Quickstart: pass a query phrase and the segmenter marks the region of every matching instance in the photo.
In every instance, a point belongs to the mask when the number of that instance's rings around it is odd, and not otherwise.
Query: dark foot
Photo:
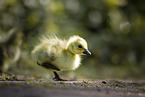
[[[55,78],[54,76],[53,80],[58,81],[68,81],[64,79],[63,79],[59,76],[57,72],[54,72]]]
[[[48,69],[53,69],[58,71],[62,71],[60,69],[53,65],[47,62],[42,64],[39,64],[39,62],[36,63],[40,66],[42,66]]]
[[[69,81],[67,80],[60,78],[53,78],[53,80],[58,81]]]

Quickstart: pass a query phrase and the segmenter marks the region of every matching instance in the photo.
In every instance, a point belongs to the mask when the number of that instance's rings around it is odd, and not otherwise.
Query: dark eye
[[[82,48],[82,45],[78,45],[79,48]]]

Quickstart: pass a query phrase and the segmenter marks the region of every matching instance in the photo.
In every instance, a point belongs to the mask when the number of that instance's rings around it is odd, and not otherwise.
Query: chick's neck
[[[73,51],[73,47],[74,49],[73,44],[72,46],[71,44],[67,46],[66,51],[67,51],[72,55],[76,55]]]

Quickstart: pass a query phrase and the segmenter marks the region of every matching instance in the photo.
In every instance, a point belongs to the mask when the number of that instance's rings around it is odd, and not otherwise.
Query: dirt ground
[[[145,97],[145,81],[125,81],[119,80],[121,81],[115,80],[105,80],[87,81],[55,81],[39,80],[35,80],[19,81],[15,81],[1,80],[0,83],[0,97]]]

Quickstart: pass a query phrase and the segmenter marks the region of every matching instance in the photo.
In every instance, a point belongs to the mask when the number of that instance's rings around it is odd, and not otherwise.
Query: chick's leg
[[[56,81],[68,81],[63,79],[62,79],[56,71],[62,71],[60,69],[53,65],[47,62],[46,62],[42,64],[41,65],[38,61],[37,63],[38,65],[44,67],[48,69],[50,69],[57,70],[53,72],[55,76],[53,79]]]
[[[62,79],[56,71],[53,72],[55,76],[53,79],[56,81],[68,81],[63,79]]]

